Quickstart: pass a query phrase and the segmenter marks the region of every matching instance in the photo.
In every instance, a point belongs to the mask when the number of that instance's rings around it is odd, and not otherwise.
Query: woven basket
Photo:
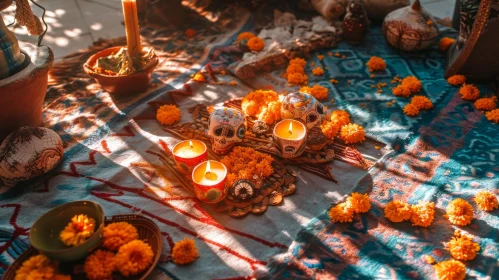
[[[145,279],[152,272],[158,261],[162,251],[163,243],[161,233],[156,224],[151,220],[139,215],[115,215],[117,216],[107,217],[105,221],[105,225],[116,222],[127,222],[136,227],[139,237],[139,239],[144,241],[151,246],[154,253],[154,258],[152,263],[148,270],[145,271],[138,275],[131,277],[124,277],[117,273],[113,274],[113,279],[130,279],[139,280]],[[14,280],[16,272],[21,266],[23,262],[33,256],[38,255],[38,253],[31,245],[20,257],[16,259],[12,265],[7,270],[3,276],[2,280]],[[83,260],[73,263],[68,263],[60,264],[59,266],[61,273],[70,274],[75,271],[79,273],[71,275],[73,280],[82,279],[87,279],[83,271]]]

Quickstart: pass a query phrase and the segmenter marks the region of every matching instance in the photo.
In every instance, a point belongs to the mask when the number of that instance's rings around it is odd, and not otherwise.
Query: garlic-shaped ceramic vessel
[[[436,22],[432,15],[427,12],[420,4],[419,0],[416,0],[413,5],[395,10],[386,16],[384,20],[382,29],[385,37],[389,44],[396,48],[406,51],[416,51],[428,48],[431,44],[435,42],[439,34],[439,30]]]

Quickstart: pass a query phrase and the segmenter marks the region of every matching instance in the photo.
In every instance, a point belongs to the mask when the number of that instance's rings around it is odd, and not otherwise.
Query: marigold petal
[[[419,114],[419,110],[418,107],[411,103],[405,106],[403,110],[404,114],[411,117],[417,116]]]
[[[486,113],[486,118],[490,121],[495,123],[499,123],[499,109],[495,109],[495,110],[490,111]]]
[[[385,217],[389,220],[393,222],[400,222],[411,219],[410,218],[412,213],[410,205],[408,203],[398,200],[394,200],[386,204],[384,209]]]
[[[148,268],[152,264],[154,253],[151,248],[148,244],[141,240],[134,240],[120,247],[115,257],[116,267],[121,274],[126,277],[136,275],[142,272]]]
[[[194,242],[194,240],[186,238],[183,240],[175,243],[175,244],[172,251],[172,258],[175,264],[187,264],[192,262],[196,260],[199,256],[199,255],[198,251]]]
[[[386,68],[386,64],[385,60],[381,58],[376,56],[372,56],[366,64],[370,72],[381,71],[385,70]]]
[[[132,225],[126,222],[117,222],[109,224],[105,227],[103,232],[102,243],[103,247],[113,251],[117,251],[121,246],[134,240],[138,239],[138,233],[136,228]]]
[[[413,226],[420,226],[427,227],[431,225],[434,219],[435,211],[435,203],[431,202],[420,201],[418,204],[414,205],[411,206],[411,217],[410,219]]]
[[[460,198],[457,198],[449,203],[446,209],[446,218],[448,218],[450,222],[457,225],[464,226],[470,224],[474,216],[473,208],[472,205],[465,200]]]
[[[464,280],[466,276],[466,268],[464,264],[458,261],[454,260],[449,260],[447,261],[441,262],[434,265],[435,273],[438,280]]]
[[[454,259],[463,261],[472,260],[476,257],[477,253],[480,249],[480,246],[476,243],[471,240],[474,237],[463,234],[458,230],[456,230],[452,239],[447,243],[447,248]]]
[[[161,124],[166,125],[171,125],[180,120],[181,116],[181,112],[179,108],[177,106],[173,105],[163,105],[157,110],[156,117],[156,118]]]
[[[439,48],[442,52],[446,52],[451,45],[455,43],[455,39],[447,37],[445,37],[441,39],[439,43]]]
[[[363,127],[357,124],[348,124],[341,127],[340,137],[344,140],[346,144],[355,143],[361,142],[365,140],[365,132]]]
[[[87,278],[91,280],[110,279],[112,274],[116,267],[115,258],[114,253],[108,251],[102,250],[97,250],[86,258],[84,264],[84,270],[86,274]]]
[[[485,211],[491,211],[495,209],[499,208],[499,205],[497,197],[492,192],[488,191],[479,191],[475,196],[474,200],[480,210]]]
[[[463,100],[474,101],[480,97],[480,92],[478,88],[473,85],[469,84],[462,84],[464,85],[460,88],[459,92]]]
[[[336,222],[344,223],[347,222],[351,222],[353,217],[353,211],[349,204],[348,204],[344,202],[337,205],[331,208],[328,213],[333,223]]]
[[[452,85],[457,86],[464,84],[466,81],[466,77],[463,75],[453,75],[447,79],[447,82]]]

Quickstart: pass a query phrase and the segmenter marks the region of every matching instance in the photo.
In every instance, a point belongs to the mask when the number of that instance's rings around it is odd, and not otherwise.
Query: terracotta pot
[[[53,54],[50,48],[46,46],[42,46],[38,47],[32,44],[20,42],[20,46],[26,58],[23,69],[17,73],[4,79],[0,80],[0,103],[3,107],[0,111],[0,141],[13,131],[22,126],[40,126],[42,123],[42,106],[46,94],[48,79],[48,72],[53,62],[54,58]]]
[[[101,87],[109,93],[122,95],[138,93],[146,91],[149,87],[153,71],[159,62],[157,56],[153,56],[150,61],[142,70],[129,75],[121,76],[114,76],[97,73],[93,69],[98,58],[110,55],[119,51],[123,47],[111,47],[92,55],[83,66],[85,73],[94,78]]]

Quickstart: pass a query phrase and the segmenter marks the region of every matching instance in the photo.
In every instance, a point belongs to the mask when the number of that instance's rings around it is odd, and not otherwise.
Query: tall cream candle
[[[140,55],[142,51],[142,48],[140,38],[140,33],[136,0],[122,0],[122,2],[124,17],[126,33],[127,43],[127,52],[130,57],[134,57]]]

